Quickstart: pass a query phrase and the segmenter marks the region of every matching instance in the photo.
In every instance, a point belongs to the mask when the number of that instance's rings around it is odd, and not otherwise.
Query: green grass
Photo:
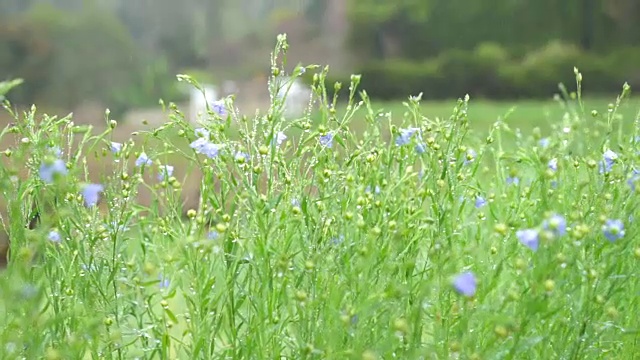
[[[577,103],[568,103],[552,100],[493,101],[481,99],[471,99],[468,112],[472,128],[482,131],[490,127],[492,123],[500,119],[516,127],[520,127],[524,131],[531,131],[535,126],[546,127],[550,124],[559,122],[567,112],[567,107],[579,113],[586,118],[590,117],[591,111],[596,110],[601,116],[606,115],[609,104],[614,103],[616,98],[585,98],[584,103],[584,114]],[[453,99],[449,101],[426,101],[421,104],[422,113],[428,117],[449,118],[456,103]],[[633,97],[624,101],[617,113],[625,119],[634,119],[640,111],[640,98]],[[388,104],[381,103],[380,106],[395,111],[402,111],[401,104],[396,103]]]
[[[617,112],[607,113],[607,101],[586,99],[584,112],[548,102],[519,102],[506,121],[495,124],[512,106],[484,101],[395,104],[365,104],[352,116],[339,106],[333,118],[325,103],[315,117],[284,120],[276,114],[245,122],[214,115],[205,127],[210,131],[209,144],[225,144],[218,154],[190,149],[196,131],[177,113],[162,127],[143,132],[119,152],[112,154],[106,146],[115,134],[111,127],[102,133],[87,133],[67,120],[33,114],[19,119],[0,136],[18,135],[0,172],[2,196],[8,205],[12,245],[11,261],[0,279],[0,358],[74,359],[78,358],[281,359],[550,359],[633,359],[640,349],[638,322],[640,282],[636,272],[640,258],[637,192],[630,186],[640,182],[633,170],[640,160],[635,113],[640,107],[636,99],[623,102]],[[159,163],[193,167],[202,173],[200,205],[188,211],[181,206],[182,174],[158,180]],[[96,158],[112,164],[112,171],[102,177],[101,207],[86,207],[82,183]],[[48,184],[40,175],[40,167],[60,156],[69,170]],[[125,166],[134,162],[142,148],[155,163],[143,167]],[[40,225],[26,229],[27,213],[34,207],[40,210]],[[135,197],[144,188],[152,194],[149,204],[141,205]],[[460,287],[455,280],[469,272],[476,283]],[[606,149],[618,156],[599,173]],[[281,131],[289,137],[281,145],[272,144],[273,135]],[[331,147],[319,139],[329,133],[334,134]],[[412,135],[397,139],[408,128],[416,128]],[[60,146],[63,155],[55,154],[50,145]],[[51,241],[52,231],[60,235],[60,242]],[[550,140],[546,147],[538,141],[545,136]],[[623,229],[608,220],[621,220]]]

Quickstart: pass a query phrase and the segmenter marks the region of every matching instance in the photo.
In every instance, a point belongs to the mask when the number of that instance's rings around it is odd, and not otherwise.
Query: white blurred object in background
[[[311,93],[311,88],[298,79],[294,79],[292,84],[290,79],[282,79],[280,90],[277,95],[280,100],[286,95],[284,107],[284,115],[288,117],[290,116],[294,117],[303,115],[305,109],[309,104]]]
[[[204,96],[202,91],[192,87],[190,91],[189,116],[191,123],[195,124],[207,116],[207,103],[210,109],[215,101],[219,100],[218,91],[216,86],[209,84],[203,84],[202,87],[204,91]]]
[[[239,91],[238,85],[237,85],[235,81],[229,80],[225,80],[222,86],[223,97],[224,96],[237,95]]]

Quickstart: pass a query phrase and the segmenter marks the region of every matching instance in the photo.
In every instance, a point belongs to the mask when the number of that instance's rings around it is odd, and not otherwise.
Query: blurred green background
[[[26,82],[9,96],[14,104],[28,106],[33,103],[60,110],[73,111],[91,104],[98,109],[110,108],[115,116],[137,109],[157,107],[158,100],[183,102],[189,94],[175,79],[177,73],[194,74],[199,80],[220,85],[229,80],[235,81],[238,101],[261,107],[267,104],[266,79],[269,73],[269,56],[278,33],[287,33],[290,46],[289,65],[314,63],[331,66],[329,80],[347,82],[351,73],[363,74],[362,86],[374,100],[394,101],[423,92],[426,100],[446,100],[470,94],[472,98],[499,100],[550,99],[562,81],[571,89],[575,87],[574,65],[584,74],[584,90],[593,96],[618,94],[624,82],[640,87],[640,1],[631,0],[272,0],[0,0],[0,80],[23,78]]]

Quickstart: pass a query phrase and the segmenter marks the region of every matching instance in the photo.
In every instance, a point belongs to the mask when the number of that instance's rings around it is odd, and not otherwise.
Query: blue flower
[[[332,148],[333,144],[333,135],[332,133],[328,133],[325,135],[320,136],[319,140],[321,145],[326,147],[328,148]]]
[[[545,148],[548,147],[549,143],[550,143],[550,139],[548,138],[541,138],[538,143],[541,148]]]
[[[163,181],[168,178],[169,178],[173,175],[174,167],[170,165],[162,165],[159,170],[158,179],[159,181]]]
[[[99,184],[88,184],[83,187],[82,191],[82,195],[84,199],[85,207],[92,207],[96,205],[99,199],[99,193],[104,191],[103,185]]]
[[[52,242],[57,243],[58,243],[61,241],[61,237],[59,233],[57,231],[53,230],[52,229],[49,233],[47,238]]]
[[[194,149],[198,152],[201,152],[202,148],[210,142],[206,139],[201,137],[190,143],[190,147]]]
[[[526,229],[524,230],[519,230],[516,232],[516,236],[522,244],[528,247],[533,251],[537,251],[539,244],[539,235],[537,229]]]
[[[203,128],[196,128],[194,132],[196,136],[202,138],[209,139],[210,135],[209,131]]]
[[[286,141],[287,137],[285,133],[283,132],[278,132],[275,137],[273,141],[275,141],[276,145],[279,146],[285,141]]]
[[[237,153],[236,151],[235,157],[236,161],[246,163],[250,161],[250,157],[249,154],[242,152],[238,151]]]
[[[337,245],[341,244],[344,240],[344,235],[340,235],[339,237],[334,237],[331,241],[331,242],[333,245]]]
[[[39,288],[34,285],[30,284],[26,284],[21,287],[20,291],[20,295],[23,299],[27,300],[32,299],[36,296],[37,296],[39,292]]]
[[[217,231],[213,230],[208,233],[208,239],[213,240],[214,240],[218,239],[219,235],[219,233]]]
[[[122,150],[123,144],[121,143],[115,142],[111,142],[111,150],[114,154],[118,153]]]
[[[125,224],[120,224],[116,221],[112,221],[111,223],[105,223],[105,227],[112,233],[123,233],[128,231],[129,227]]]
[[[608,219],[602,227],[602,232],[603,230],[604,235],[609,241],[613,242],[618,239],[622,238],[625,234],[624,225],[621,220],[614,220]]]
[[[475,295],[477,288],[477,282],[475,276],[472,272],[466,272],[456,276],[453,281],[453,286],[458,293],[467,297],[471,297]]]
[[[543,222],[543,229],[551,231],[558,237],[562,236],[566,234],[566,221],[564,217],[558,214],[554,214],[548,219]]]
[[[48,146],[49,153],[57,158],[60,158],[62,155],[62,151],[59,146]]]
[[[426,146],[422,143],[420,143],[415,146],[415,151],[419,154],[421,154],[425,152],[426,150]]]
[[[223,116],[227,115],[227,110],[224,101],[220,100],[219,100],[212,103],[211,107],[214,112],[220,116]]]
[[[515,176],[513,177],[507,177],[506,180],[506,184],[509,185],[511,184],[518,185],[520,180],[519,179],[519,178]]]
[[[613,165],[619,156],[614,152],[610,150],[607,150],[603,155],[603,159],[600,163],[600,173],[607,173],[611,171]]]
[[[165,289],[169,287],[170,285],[170,280],[167,278],[162,274],[160,274],[159,277],[159,285],[160,289]]]
[[[380,187],[377,184],[375,187],[375,194],[379,194],[381,191]],[[365,189],[366,194],[371,192],[371,186],[367,186]]]
[[[477,196],[475,200],[475,206],[476,208],[480,208],[486,205],[487,201],[482,197],[481,196]]]
[[[83,264],[80,265],[81,269],[82,269],[85,271],[87,271],[94,272],[98,270],[97,266],[94,264],[88,265],[83,263]]]
[[[606,151],[605,152],[603,155],[604,160],[608,162],[612,162],[616,160],[618,157],[618,155],[610,149]]]
[[[58,176],[66,176],[68,172],[66,165],[64,161],[60,159],[57,159],[50,163],[44,162],[42,163],[39,170],[39,174],[42,180],[47,183],[53,183],[54,177]]]
[[[400,129],[400,135],[396,138],[395,143],[398,146],[400,146],[408,144],[412,135],[420,129],[416,128],[408,128],[406,129]]]
[[[627,183],[629,187],[630,187],[632,192],[635,192],[636,186],[636,182],[637,184],[640,180],[640,170],[638,170],[634,168],[631,175],[627,180]]]
[[[223,145],[218,144],[214,144],[203,138],[199,138],[191,143],[190,147],[194,149],[199,153],[204,155],[212,159],[218,156],[219,152]]]
[[[153,164],[153,161],[147,156],[145,152],[142,152],[136,160],[135,165],[138,167],[146,165],[150,165]]]
[[[477,154],[474,149],[469,149],[466,154],[464,162],[465,165],[467,165],[475,160]]]
[[[194,149],[195,151],[208,157],[213,159],[218,156],[220,151],[225,145],[219,144],[215,144],[211,143],[209,139],[210,135],[209,131],[203,128],[199,128],[195,130],[195,133],[198,138],[190,144],[190,147]]]
[[[552,158],[548,163],[548,168],[555,172],[556,170],[557,172],[558,160],[557,158],[556,158]]]
[[[222,145],[210,143],[206,143],[201,149],[200,152],[206,156],[212,159],[218,156],[221,148],[224,146]]]

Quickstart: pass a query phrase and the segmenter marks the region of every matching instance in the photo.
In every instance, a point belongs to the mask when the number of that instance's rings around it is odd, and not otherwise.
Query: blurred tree
[[[595,0],[582,0],[582,26],[581,37],[580,41],[583,49],[588,50],[592,49],[594,42],[595,28],[596,24],[595,23],[596,7]]]
[[[53,55],[53,46],[45,29],[32,21],[19,17],[14,17],[5,21],[0,22],[0,66],[1,80],[6,80],[12,78],[21,78],[25,79],[25,84],[19,87],[11,93],[12,100],[17,103],[30,102],[41,95],[51,75],[49,69]]]
[[[184,0],[180,1],[168,0],[139,0],[135,1],[115,0],[98,0],[106,2],[111,1],[110,6],[122,20],[131,33],[133,37],[149,54],[151,59],[161,55],[167,58],[172,69],[206,65],[207,59],[212,43],[212,39],[216,40],[224,36],[225,32],[224,23],[225,9],[228,4],[226,0]]]
[[[401,36],[406,33],[411,24],[423,23],[428,20],[434,0],[405,0],[397,1],[375,0],[350,0],[348,9],[348,13],[352,22],[351,27],[356,30],[352,35],[351,44],[359,50],[379,59],[396,55],[400,49]]]
[[[8,17],[14,14],[23,12],[30,8],[33,3],[38,0],[2,0],[0,3],[0,18]]]
[[[202,19],[202,23],[198,37],[197,35],[196,47],[200,49],[199,55],[206,59],[210,52],[212,46],[216,46],[222,42],[227,36],[224,24],[225,10],[229,4],[229,0],[214,0],[212,1],[205,1],[204,6],[205,6],[202,13],[207,15]]]
[[[307,5],[304,10],[305,16],[309,22],[316,26],[320,26],[327,10],[327,7],[330,0],[309,0]]]
[[[605,0],[602,4],[603,12],[608,17],[614,20],[616,25],[620,28],[621,32],[620,41],[625,44],[640,45],[640,2],[636,0]],[[595,6],[597,11],[599,9]]]
[[[85,100],[111,101],[115,93],[135,84],[136,76],[140,68],[140,64],[135,45],[121,22],[111,14],[100,9],[89,8],[69,13],[45,4],[38,4],[20,18],[32,28],[40,30],[44,35],[42,42],[51,46],[50,56],[40,69],[48,75],[38,84],[38,92],[30,95],[38,94],[46,98],[46,102],[69,108],[71,108]],[[34,61],[37,57],[17,54],[24,62]],[[29,76],[21,75],[26,81],[26,86],[31,86],[37,83],[29,81]],[[25,99],[25,101],[32,102],[33,98]]]
[[[350,44],[365,57],[382,58],[392,56],[398,56],[418,59],[435,56],[443,51],[451,49],[472,49],[482,42],[495,42],[521,53],[537,48],[555,39],[580,45],[587,50],[605,52],[619,46],[640,45],[640,0],[539,0],[535,1],[497,0],[470,1],[466,0],[406,0],[402,1],[380,0],[349,0],[349,16],[351,21]]]

